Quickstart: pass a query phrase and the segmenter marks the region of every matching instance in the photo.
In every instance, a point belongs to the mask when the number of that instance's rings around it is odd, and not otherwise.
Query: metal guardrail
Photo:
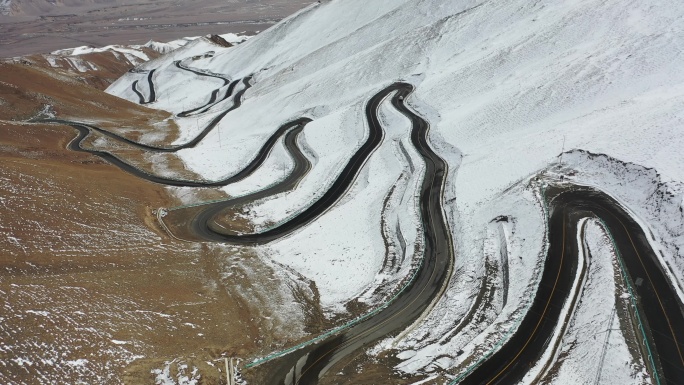
[[[620,268],[623,279],[627,287],[635,316],[642,339],[643,345],[647,351],[647,357],[652,369],[652,374],[657,385],[662,385],[653,356],[653,353],[642,322],[634,291],[630,283],[628,274],[621,255],[613,237],[604,221],[599,218],[598,219],[612,243]],[[519,325],[522,320],[523,316],[521,316],[514,327],[512,327],[509,331],[488,353],[475,363],[470,366],[462,373],[447,385],[455,385],[462,380],[483,362],[496,352],[507,339],[512,335]],[[548,224],[548,208],[545,200],[543,200],[544,212]],[[546,196],[543,186],[541,189],[542,196]]]
[[[454,379],[447,384],[450,385],[456,385],[473,371],[483,362],[496,353],[501,346],[511,337],[518,328],[534,301],[531,300],[527,308],[518,319],[515,325],[509,329],[508,333],[504,336],[479,360],[471,365],[464,371]],[[542,205],[546,222],[547,224],[549,221],[549,212],[545,198],[545,191],[543,185],[540,188],[542,199]]]
[[[272,360],[283,356],[287,354],[320,341],[326,338],[349,328],[373,316],[387,307],[412,284],[418,274],[419,269],[415,269],[413,275],[409,281],[391,298],[382,305],[372,311],[354,319],[341,326],[335,328],[312,339],[306,341],[287,349],[273,353],[262,358],[254,361],[245,365],[245,368],[252,368]]]
[[[648,359],[652,368],[652,373],[657,385],[661,385],[661,381],[657,371],[657,367],[654,360],[652,351],[641,317],[634,292],[634,290],[631,286],[625,265],[616,243],[611,234],[607,229],[608,228],[604,221],[599,218],[599,220],[604,228],[613,245],[617,259],[619,263],[622,277],[628,290],[633,309],[643,340],[643,344],[647,351]]]

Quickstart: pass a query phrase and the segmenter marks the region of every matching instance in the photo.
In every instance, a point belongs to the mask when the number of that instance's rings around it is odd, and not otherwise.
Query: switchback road
[[[381,338],[397,334],[408,327],[426,311],[441,293],[451,274],[454,257],[453,247],[442,205],[442,194],[448,169],[446,163],[430,147],[427,137],[429,124],[410,110],[403,102],[414,89],[409,83],[394,83],[373,96],[366,105],[365,113],[369,126],[368,137],[324,194],[289,220],[261,233],[238,234],[217,225],[215,218],[228,208],[293,189],[310,168],[310,164],[297,145],[297,137],[310,120],[302,118],[284,124],[270,137],[247,167],[234,176],[215,182],[182,181],[154,176],[135,168],[106,152],[81,148],[80,143],[92,130],[142,149],[161,152],[172,152],[196,146],[230,110],[225,111],[216,118],[193,140],[183,145],[160,148],[134,142],[93,126],[53,119],[44,121],[69,124],[79,130],[79,136],[68,145],[73,150],[90,152],[135,175],[153,182],[170,185],[199,187],[220,186],[240,180],[254,172],[263,162],[277,141],[284,136],[286,148],[295,161],[295,169],[286,179],[262,191],[240,198],[203,205],[192,220],[188,231],[201,240],[248,245],[265,244],[282,238],[311,223],[335,205],[348,190],[370,157],[383,141],[384,133],[378,117],[378,107],[389,97],[393,106],[411,121],[411,142],[425,162],[425,174],[420,189],[419,209],[424,231],[425,245],[423,259],[412,279],[388,304],[345,329],[292,351],[268,357],[268,383],[291,385],[315,384],[332,366]],[[624,261],[631,281],[644,283],[635,286],[639,301],[638,311],[645,324],[644,348],[653,353],[649,369],[658,384],[679,384],[684,375],[684,317],[682,307],[643,231],[619,204],[603,193],[586,188],[566,188],[552,193],[549,200],[549,249],[540,283],[531,307],[510,339],[499,349],[460,380],[461,384],[508,384],[518,382],[541,357],[558,325],[563,306],[571,299],[573,280],[577,271],[579,251],[576,240],[577,224],[582,217],[593,216],[600,218],[607,226]],[[243,80],[246,88],[236,95],[233,109],[239,107],[240,97],[249,86],[248,78]]]
[[[286,123],[277,130],[266,142],[249,164],[236,174],[217,181],[190,181],[157,176],[133,166],[114,155],[109,152],[91,149],[86,149],[81,146],[82,141],[90,134],[91,126],[86,126],[75,123],[67,123],[79,131],[79,135],[69,143],[69,148],[74,151],[87,152],[100,157],[123,170],[133,175],[152,182],[165,185],[180,187],[220,187],[237,182],[247,177],[257,170],[265,160],[272,149],[280,138],[289,131],[298,127],[303,127],[311,121],[306,118],[301,118],[294,121]],[[56,119],[50,121],[60,123]]]
[[[171,153],[188,148],[193,148],[207,136],[219,123],[227,114],[241,106],[242,102],[242,97],[247,90],[251,87],[251,76],[243,79],[244,88],[234,95],[233,105],[216,116],[210,121],[200,133],[191,140],[181,145],[169,146],[155,146],[137,142],[120,135],[98,127],[96,126],[75,121],[60,119],[35,119],[34,122],[53,123],[64,124],[72,126],[76,128],[80,127],[84,129],[95,131],[118,141],[139,149],[156,152],[165,153]]]
[[[316,384],[321,376],[336,363],[383,337],[400,332],[413,323],[430,305],[441,292],[451,273],[453,261],[453,248],[450,235],[442,207],[442,194],[448,168],[445,161],[432,151],[427,141],[428,123],[406,107],[403,102],[413,90],[413,86],[405,83],[395,83],[372,97],[365,108],[370,130],[366,141],[352,157],[338,178],[321,198],[288,222],[262,233],[243,235],[228,235],[220,233],[212,226],[213,218],[221,209],[220,204],[202,213],[193,222],[194,230],[200,236],[214,241],[243,244],[260,244],[276,240],[308,224],[331,207],[348,189],[369,157],[381,143],[384,133],[377,114],[381,102],[394,93],[391,101],[393,106],[412,122],[411,141],[425,161],[425,177],[421,185],[419,205],[425,236],[425,247],[422,262],[412,279],[394,299],[380,310],[343,331],[290,353],[276,356],[275,361],[268,370],[266,383],[292,385]]]
[[[143,105],[152,103],[156,101],[156,93],[153,80],[153,76],[156,70],[157,69],[153,69],[148,72],[147,81],[148,79],[149,98],[145,98],[144,96],[138,88],[139,86],[139,81],[137,80],[132,83],[132,89],[134,93],[138,96],[139,100],[139,104]]]
[[[551,336],[557,325],[562,307],[570,298],[572,282],[577,268],[579,253],[576,235],[578,220],[584,217],[598,217],[606,224],[620,255],[626,266],[632,285],[636,290],[639,300],[639,311],[646,324],[645,351],[652,350],[654,367],[650,367],[657,384],[681,384],[684,377],[684,315],[680,301],[664,272],[642,229],[618,203],[604,193],[588,188],[576,187],[560,191],[550,200],[549,235],[550,246],[540,285],[532,306],[515,333],[502,347],[468,375],[460,384],[516,384],[540,358],[547,348]],[[644,284],[633,285],[639,278]]]

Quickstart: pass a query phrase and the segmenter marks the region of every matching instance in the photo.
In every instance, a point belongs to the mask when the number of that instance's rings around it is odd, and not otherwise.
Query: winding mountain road
[[[109,152],[91,149],[86,149],[81,146],[82,141],[91,133],[91,126],[86,126],[75,123],[66,123],[79,131],[79,135],[69,143],[69,149],[74,151],[85,152],[98,156],[125,171],[140,178],[156,183],[166,185],[180,187],[220,187],[240,181],[247,177],[257,170],[265,160],[270,152],[277,142],[279,138],[289,131],[298,127],[303,127],[310,122],[310,119],[302,118],[287,123],[282,126],[269,138],[256,155],[242,170],[235,174],[220,180],[214,181],[195,181],[176,179],[154,175],[138,168],[122,160]],[[60,121],[51,120],[54,124]]]
[[[193,73],[199,76],[210,77],[216,78],[222,80],[223,84],[219,87],[213,90],[207,103],[201,106],[189,110],[183,111],[177,114],[178,117],[186,117],[207,112],[215,105],[229,98],[240,80],[236,80],[231,83],[231,79],[223,75],[215,73],[197,69],[184,65],[181,60],[178,60],[173,63],[179,69]],[[223,96],[219,100],[218,96],[222,89],[229,84]]]
[[[200,133],[191,140],[183,144],[172,146],[158,146],[146,144],[134,141],[115,133],[98,127],[93,125],[75,121],[62,119],[35,119],[31,122],[53,123],[69,125],[78,129],[77,126],[85,129],[95,131],[114,139],[120,142],[143,150],[164,153],[171,153],[188,148],[193,148],[205,138],[219,123],[227,114],[241,106],[242,102],[242,98],[245,93],[251,86],[252,75],[241,80],[245,87],[234,95],[233,105],[216,116],[210,121]]]
[[[196,108],[178,113],[177,116],[182,117],[187,117],[197,113],[203,113],[207,111],[214,105],[230,97],[238,81],[231,82],[230,78],[220,74],[197,69],[184,65],[181,60],[176,60],[173,64],[179,69],[200,76],[216,78],[222,80],[223,84],[211,92],[209,101],[206,104]],[[156,90],[153,79],[156,69],[153,69],[145,72],[145,70],[131,69],[128,73],[147,73],[147,77],[149,97],[145,97],[139,88],[140,84],[136,79],[132,84],[132,90],[138,97],[138,103],[142,105],[151,104],[157,100]],[[221,89],[230,84],[223,97],[219,99],[218,95],[221,91]]]
[[[217,181],[197,181],[157,176],[136,167],[108,152],[97,150],[85,149],[80,145],[92,131],[100,133],[117,141],[148,152],[167,153],[174,153],[181,150],[195,147],[214,129],[227,114],[241,106],[244,93],[251,87],[252,76],[241,79],[245,87],[234,95],[233,105],[214,117],[197,136],[184,144],[172,146],[155,146],[134,141],[115,133],[90,124],[75,121],[60,119],[33,119],[32,122],[63,124],[71,126],[79,131],[79,136],[69,144],[69,148],[75,151],[89,152],[106,160],[127,172],[155,183],[179,187],[220,187],[239,181],[250,175],[261,165],[279,138],[273,135],[260,150],[252,161],[242,170],[236,174]],[[298,125],[306,125],[311,119],[301,118],[283,125],[275,134],[282,136],[288,129]]]
[[[284,135],[284,146],[294,163],[294,167],[284,179],[256,192],[233,198],[190,205],[167,210],[182,216],[192,216],[191,225],[186,229],[181,229],[182,234],[174,234],[177,238],[189,240],[207,241],[207,239],[195,229],[204,227],[207,221],[213,221],[215,217],[230,208],[248,204],[257,200],[293,190],[307,174],[311,168],[311,163],[298,146],[297,141],[307,121],[295,126],[284,126],[268,140],[277,139]],[[202,206],[202,210],[195,214],[195,208]],[[247,169],[243,169],[239,174],[247,172]],[[271,146],[267,143],[264,147]],[[164,223],[164,227],[169,228]]]
[[[448,165],[431,148],[427,139],[429,124],[406,106],[404,102],[413,92],[413,85],[396,82],[372,96],[364,108],[370,130],[364,142],[351,157],[336,179],[322,195],[292,218],[260,233],[241,234],[217,225],[217,217],[230,208],[294,189],[312,166],[297,145],[297,138],[311,119],[301,118],[284,124],[266,141],[249,165],[233,176],[214,182],[176,180],[153,175],[132,166],[107,152],[82,148],[81,143],[93,130],[146,151],[172,152],[197,146],[226,114],[240,106],[242,94],[249,88],[251,77],[243,79],[244,89],[235,94],[233,106],[215,117],[196,138],[180,146],[158,147],[139,143],[91,125],[58,119],[46,119],[40,121],[72,125],[80,133],[69,145],[69,149],[92,153],[141,178],[157,183],[174,186],[207,187],[223,186],[244,179],[261,166],[275,144],[282,138],[296,166],[287,178],[263,190],[243,197],[205,204],[194,214],[187,231],[199,240],[247,245],[259,245],[279,240],[308,225],[334,206],[347,192],[368,160],[383,142],[384,131],[378,117],[378,108],[389,97],[393,106],[411,121],[411,142],[425,163],[424,178],[420,187],[419,210],[424,232],[425,247],[422,260],[413,277],[391,301],[343,329],[293,350],[277,353],[257,363],[264,364],[268,384],[287,385],[317,384],[320,378],[335,365],[380,339],[403,331],[424,314],[441,294],[452,273],[454,258],[454,250],[442,203]],[[505,344],[458,380],[462,384],[507,384],[519,382],[541,358],[559,325],[562,309],[571,298],[580,253],[576,239],[579,219],[589,216],[598,217],[606,224],[624,261],[632,282],[643,281],[642,285],[635,285],[639,301],[638,311],[645,324],[644,348],[653,353],[649,368],[658,384],[679,384],[684,374],[684,313],[682,305],[641,228],[619,204],[603,193],[592,189],[573,187],[556,191],[549,201],[549,248],[539,287],[531,306],[517,329]],[[207,104],[186,113],[210,109],[219,97],[216,89]],[[228,88],[230,94],[237,84],[236,80]]]
[[[287,148],[295,161],[295,169],[282,183],[278,183],[261,192],[244,197],[205,205],[192,223],[192,231],[201,238],[205,240],[243,244],[263,244],[281,238],[310,223],[329,209],[345,194],[369,158],[383,141],[384,131],[378,117],[378,109],[383,100],[393,94],[391,101],[393,106],[412,122],[411,141],[426,162],[425,177],[421,186],[420,211],[424,224],[426,241],[424,258],[414,277],[394,299],[380,311],[337,335],[278,359],[279,366],[274,371],[273,383],[286,383],[287,373],[304,357],[309,357],[292,383],[301,384],[317,383],[319,377],[332,365],[353,352],[389,334],[397,333],[406,328],[423,313],[442,290],[451,273],[453,258],[453,249],[442,206],[442,195],[447,169],[446,162],[432,151],[427,141],[428,123],[406,107],[403,101],[413,92],[413,86],[406,83],[394,83],[372,97],[366,107],[366,115],[370,129],[366,140],[351,158],[340,174],[323,196],[292,219],[264,233],[240,235],[219,233],[216,229],[214,217],[227,208],[293,188],[310,168],[310,163],[296,145],[296,137],[310,120],[302,118],[284,125],[272,135],[250,166],[231,178],[244,177],[258,167],[279,138],[287,134],[285,142]],[[200,183],[183,183],[151,175],[126,164],[113,155],[106,152],[81,148],[80,143],[92,130],[103,131],[97,128],[73,122],[49,120],[58,123],[67,123],[79,130],[79,136],[68,145],[72,150],[90,152],[139,177],[157,183],[170,185],[199,186],[214,186],[228,182]],[[185,145],[161,149],[162,153],[192,146],[202,138]],[[129,141],[114,134],[110,136],[142,148],[153,149],[149,146]]]
[[[230,78],[225,76],[221,74],[210,72],[205,70],[201,70],[184,65],[181,60],[176,60],[178,61],[174,61],[174,65],[178,68],[185,71],[191,72],[199,76],[211,77],[223,80],[223,86],[227,85],[231,80]]]
[[[138,96],[139,100],[139,104],[144,105],[152,103],[156,101],[156,92],[153,80],[153,76],[157,69],[153,69],[148,72],[147,80],[148,82],[149,98],[146,98],[138,88],[139,86],[139,81],[137,80],[132,83],[132,89],[134,93]]]
[[[217,104],[227,99],[231,96],[234,91],[235,87],[239,84],[239,80],[234,80],[226,89],[226,91],[223,96],[219,99],[218,96],[221,91],[221,87],[213,90],[208,101],[204,105],[188,110],[180,112],[176,115],[179,117],[188,117],[207,112],[213,107]]]
[[[317,344],[295,352],[285,357],[273,373],[271,384],[300,385],[317,384],[321,376],[335,364],[353,353],[386,336],[399,333],[408,327],[425,312],[439,295],[451,275],[454,257],[451,237],[442,205],[444,188],[448,171],[447,163],[432,150],[427,139],[429,124],[405,106],[404,101],[413,90],[413,85],[398,83],[385,90],[398,90],[391,101],[393,106],[411,121],[411,141],[425,163],[425,173],[420,189],[419,208],[424,231],[425,244],[422,262],[412,280],[387,306],[377,313],[343,332]],[[376,101],[372,99],[366,111],[367,118],[371,126],[378,125]]]
[[[547,349],[550,338],[557,326],[564,303],[570,299],[571,289],[578,263],[579,253],[576,235],[579,219],[587,217],[598,217],[605,223],[625,264],[631,281],[641,278],[645,282],[641,285],[633,285],[639,298],[639,313],[647,326],[645,339],[646,349],[651,351],[655,367],[650,368],[657,384],[681,384],[684,376],[684,314],[678,297],[665,274],[642,229],[618,203],[604,193],[588,188],[573,187],[559,192],[550,200],[549,235],[549,250],[541,281],[533,303],[516,332],[500,349],[458,383],[466,385],[475,384],[513,384],[521,380]]]
[[[398,92],[397,101],[399,97],[403,97],[411,92],[412,87],[405,83],[394,83],[371,98],[366,107],[366,114],[370,129],[366,140],[352,156],[345,166],[340,174],[324,194],[292,219],[261,233],[247,234],[240,234],[229,231],[215,224],[214,218],[220,214],[221,208],[217,206],[202,213],[202,217],[197,219],[193,223],[195,233],[206,240],[236,244],[250,245],[263,244],[279,239],[310,223],[334,205],[344,194],[352,184],[359,172],[370,156],[380,145],[384,136],[384,132],[377,116],[377,110],[383,100],[393,92]]]
[[[372,97],[366,107],[366,115],[370,129],[366,141],[352,157],[338,178],[321,198],[289,221],[263,233],[242,235],[221,233],[213,224],[213,219],[222,209],[221,202],[203,211],[193,220],[193,231],[202,238],[215,241],[242,244],[261,244],[277,240],[308,224],[335,204],[348,189],[371,154],[378,148],[384,135],[377,113],[380,104],[393,93],[392,105],[412,122],[411,141],[426,162],[425,176],[421,186],[419,206],[425,232],[425,250],[421,265],[413,278],[392,301],[379,311],[341,332],[292,352],[274,357],[275,364],[269,372],[268,383],[292,385],[297,384],[316,384],[321,376],[333,365],[351,354],[389,334],[399,333],[414,322],[430,305],[441,292],[451,273],[453,258],[453,247],[442,207],[442,194],[448,168],[446,162],[430,149],[427,139],[429,124],[406,107],[403,100],[413,92],[413,86],[405,83],[395,83]]]

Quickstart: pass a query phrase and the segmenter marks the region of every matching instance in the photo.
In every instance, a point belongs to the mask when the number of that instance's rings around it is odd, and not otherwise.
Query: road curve
[[[570,293],[573,279],[578,263],[579,253],[576,237],[578,220],[584,217],[598,217],[605,223],[625,264],[631,281],[641,278],[645,282],[640,286],[635,286],[640,306],[640,315],[645,321],[647,334],[645,342],[654,354],[655,372],[651,374],[659,384],[681,384],[684,376],[684,315],[679,298],[661,269],[660,264],[642,229],[619,204],[607,195],[593,189],[576,187],[559,192],[550,202],[549,231],[549,249],[540,285],[532,305],[515,333],[500,349],[465,377],[459,384],[511,384],[520,381],[546,350],[550,338],[557,326],[561,310]]]
[[[223,83],[221,86],[212,91],[209,101],[203,105],[186,111],[183,111],[177,114],[178,117],[187,117],[192,115],[206,112],[214,105],[230,97],[234,89],[239,82],[236,80],[231,83],[231,79],[223,75],[207,71],[200,70],[184,65],[181,60],[174,61],[174,65],[178,68],[185,71],[191,72],[199,76],[210,77],[221,79]],[[224,86],[229,85],[223,96],[219,100],[218,95]]]
[[[298,146],[297,141],[299,136],[305,127],[305,124],[301,124],[291,129],[289,128],[283,132],[287,132],[284,138],[284,145],[294,163],[294,167],[286,178],[262,190],[242,196],[228,199],[170,209],[170,211],[182,216],[187,215],[195,211],[195,208],[201,206],[203,212],[219,212],[234,207],[247,204],[257,200],[289,191],[293,190],[307,174],[311,168],[311,163]],[[194,216],[189,222],[193,223],[189,227],[183,234],[173,234],[181,239],[192,239],[197,238],[195,234],[192,230],[195,222],[203,220],[200,212]],[[276,133],[271,138],[280,138],[282,134]],[[197,240],[204,240],[202,237]]]
[[[412,122],[411,141],[426,163],[425,174],[421,187],[419,205],[425,233],[425,248],[422,262],[413,278],[402,291],[385,307],[347,329],[327,338],[276,358],[269,368],[266,383],[292,385],[316,384],[321,376],[335,364],[362,348],[388,335],[396,334],[412,324],[430,305],[450,276],[453,262],[453,246],[442,206],[442,194],[448,169],[445,161],[432,151],[427,141],[428,123],[404,106],[404,100],[413,90],[413,86],[405,83],[395,83],[375,95],[367,104],[366,116],[370,126],[370,132],[367,141],[352,158],[347,166],[325,196],[294,218],[273,231],[247,236],[248,242],[235,241],[236,237],[213,233],[209,226],[214,213],[208,210],[193,222],[208,225],[199,231],[210,231],[208,239],[234,243],[264,243],[286,235],[314,219],[335,202],[347,190],[365,161],[379,145],[384,134],[377,115],[378,106],[388,96],[395,93],[391,100],[394,107],[407,117]]]
[[[180,187],[221,187],[242,180],[250,175],[259,168],[279,139],[289,131],[298,127],[303,127],[311,121],[309,118],[301,118],[287,123],[282,126],[269,138],[249,164],[236,174],[217,181],[193,181],[162,177],[154,175],[133,166],[114,155],[105,151],[81,148],[81,143],[90,134],[90,127],[79,124],[68,124],[79,131],[79,135],[69,143],[68,148],[74,151],[85,152],[98,156],[125,171],[140,178],[156,183],[166,185]]]
[[[241,234],[233,233],[217,225],[215,219],[221,212],[221,207],[215,207],[202,212],[200,217],[193,221],[193,232],[203,239],[211,241],[247,245],[265,244],[281,238],[310,223],[334,205],[346,192],[371,154],[378,148],[384,138],[384,132],[377,116],[377,109],[382,101],[392,93],[398,91],[405,95],[411,92],[412,87],[405,83],[395,83],[385,88],[370,99],[366,106],[366,114],[370,128],[368,136],[359,149],[354,153],[337,178],[322,196],[293,218],[269,230],[254,234]]]
[[[230,78],[223,75],[207,71],[200,70],[184,65],[181,60],[178,60],[173,63],[179,69],[191,72],[199,76],[211,77],[223,80],[223,86],[227,85],[231,80]]]
[[[133,92],[138,96],[139,100],[139,104],[144,105],[152,103],[156,101],[156,93],[153,80],[152,78],[156,70],[157,69],[153,69],[148,72],[147,80],[148,80],[149,93],[150,93],[149,99],[145,98],[138,88],[140,82],[137,80],[133,82],[132,87]]]
[[[55,123],[69,125],[79,130],[84,129],[95,131],[121,142],[143,150],[164,153],[169,153],[176,152],[183,149],[195,147],[200,142],[210,133],[227,114],[241,106],[242,102],[242,97],[247,90],[251,87],[251,81],[252,77],[248,76],[242,80],[245,86],[245,88],[235,94],[233,105],[213,118],[197,136],[191,140],[183,144],[174,146],[155,146],[141,143],[131,140],[120,135],[98,127],[96,126],[75,121],[60,119],[38,119],[32,120],[32,122],[51,123]]]
[[[235,79],[227,88],[223,96],[219,100],[218,95],[221,91],[221,87],[213,90],[208,101],[204,105],[185,111],[180,112],[175,116],[182,117],[187,117],[207,112],[215,105],[227,99],[232,95],[235,88],[240,81]]]

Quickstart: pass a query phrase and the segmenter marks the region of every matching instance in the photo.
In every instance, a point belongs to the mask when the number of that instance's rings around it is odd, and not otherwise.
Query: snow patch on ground
[[[659,171],[662,183],[629,185],[630,172],[608,172],[604,166],[573,160],[581,169],[576,180],[596,183],[598,187],[624,201],[651,229],[671,272],[681,284],[684,274],[682,255],[681,183],[684,179],[681,127],[684,120],[684,72],[680,70],[683,57],[684,3],[666,0],[656,7],[640,1],[523,2],[378,0],[370,7],[362,0],[316,3],[240,45],[225,50],[199,38],[168,56],[143,64],[145,70],[155,69],[160,101],[155,107],[180,112],[183,105],[201,105],[217,84],[171,68],[172,61],[186,59],[187,65],[236,78],[255,73],[254,86],[245,93],[242,107],[230,113],[199,146],[179,153],[188,168],[210,179],[233,174],[246,165],[267,138],[282,124],[305,115],[315,120],[302,133],[313,157],[313,168],[296,190],[249,206],[251,218],[261,229],[287,219],[322,194],[363,140],[366,131],[364,105],[372,95],[396,80],[410,81],[418,88],[407,102],[431,122],[430,142],[450,166],[445,194],[445,208],[456,247],[455,270],[447,291],[423,325],[398,343],[407,353],[399,369],[407,372],[457,368],[467,357],[488,351],[512,329],[533,296],[545,250],[545,214],[535,185],[528,178],[556,162],[564,147],[599,153]],[[315,282],[325,308],[340,311],[347,300],[366,294],[382,267],[386,251],[380,226],[383,199],[409,165],[398,160],[390,135],[370,159],[353,187],[339,204],[308,227],[272,245],[259,248],[259,252],[289,266]],[[474,301],[482,287],[499,285],[486,269],[499,269],[491,221],[503,214],[509,218],[504,227],[510,282],[507,306],[478,309]],[[109,92],[137,102],[130,84],[145,79],[146,74],[127,74],[109,88]],[[188,139],[214,112],[179,124]],[[461,325],[461,320],[473,309],[483,321]],[[263,174],[277,175],[275,160]],[[394,129],[407,131],[400,122],[386,122]],[[378,347],[390,347],[396,342],[384,341]]]
[[[228,33],[219,35],[222,38],[228,42],[235,45],[235,44],[239,44],[244,42],[253,36],[246,35],[242,35],[233,33]]]
[[[684,256],[680,250],[684,250],[684,183],[677,180],[671,180],[657,170],[629,162],[622,161],[613,157],[581,151],[572,151],[564,156],[563,173],[567,179],[576,183],[595,186],[618,200],[629,210],[642,226],[652,246],[656,251],[681,298],[684,302]]]
[[[140,49],[144,46],[136,45],[127,46],[115,45],[110,45],[103,47],[81,46],[73,48],[57,50],[50,53],[53,55],[68,56],[78,56],[91,53],[98,53],[111,51],[121,53],[127,56],[127,58],[134,57],[138,59],[137,62],[149,61],[149,57]]]
[[[258,309],[263,318],[254,321],[255,326],[277,335],[287,335],[294,339],[302,338],[305,334],[306,320],[302,315],[310,312],[301,301],[302,297],[312,298],[316,295],[312,290],[309,280],[295,271],[272,260],[258,256],[259,260],[255,263],[237,254],[226,258],[220,262],[220,275],[224,285],[236,288],[237,295],[241,296],[245,302]],[[223,245],[217,246],[236,252],[237,248]]]
[[[641,384],[650,382],[645,370],[643,359],[631,352],[627,344],[625,335],[629,335],[634,342],[634,330],[621,331],[621,322],[629,325],[630,319],[619,319],[626,314],[624,310],[630,308],[629,300],[620,297],[627,290],[621,281],[617,282],[615,278],[621,276],[620,269],[612,243],[605,230],[597,220],[590,220],[586,226],[584,242],[590,254],[589,267],[584,288],[568,330],[562,341],[560,355],[552,372],[546,378],[553,384],[588,384],[592,383]],[[620,308],[622,313],[615,312],[616,308]]]
[[[0,0],[0,15],[7,16],[11,14],[11,6],[12,0]]]
[[[197,367],[190,368],[188,364],[182,361],[175,360],[171,361],[166,361],[161,369],[154,369],[150,372],[155,376],[154,379],[156,385],[197,385],[201,383],[201,376]]]

